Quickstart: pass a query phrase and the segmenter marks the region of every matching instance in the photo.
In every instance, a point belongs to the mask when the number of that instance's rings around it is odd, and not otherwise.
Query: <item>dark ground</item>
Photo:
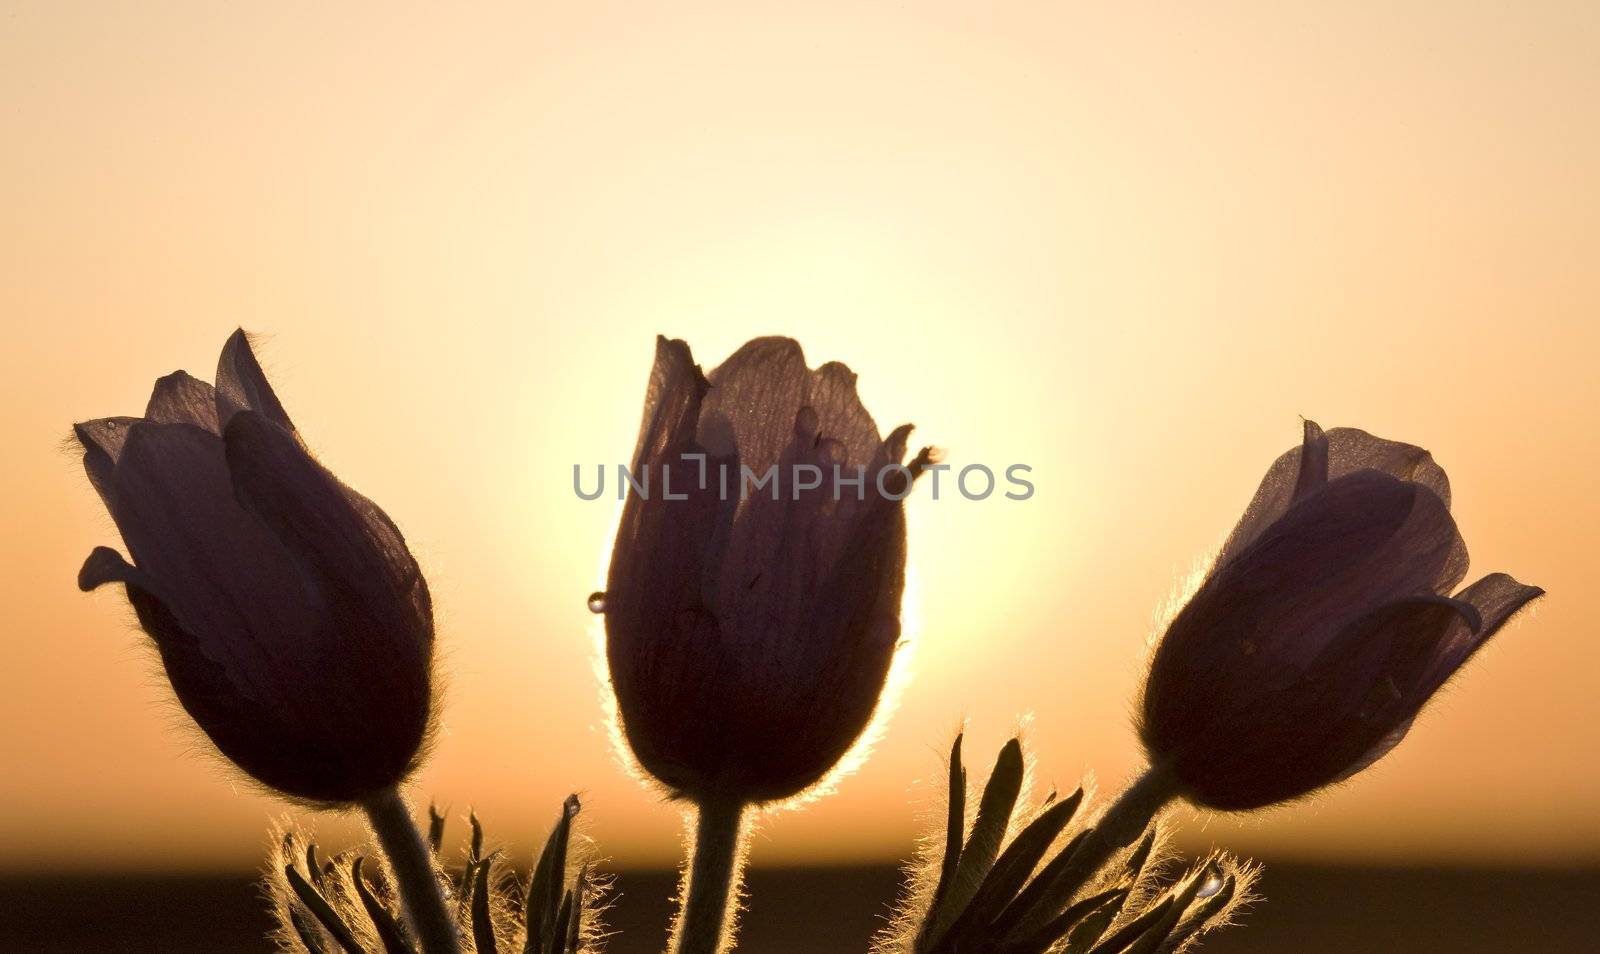
[[[1246,926],[1215,935],[1202,949],[1213,954],[1399,952],[1574,954],[1600,952],[1600,870],[1565,873],[1338,868],[1269,864],[1261,888],[1267,899],[1246,915]],[[0,876],[0,952],[160,952],[166,954],[268,951],[261,937],[268,925],[255,887],[247,876],[4,876]],[[750,877],[750,908],[744,920],[740,950],[749,954],[863,952],[899,882],[896,871],[886,868],[756,870]],[[619,899],[607,922],[618,932],[607,949],[612,954],[654,954],[662,950],[674,881],[670,872],[632,872],[618,876]]]

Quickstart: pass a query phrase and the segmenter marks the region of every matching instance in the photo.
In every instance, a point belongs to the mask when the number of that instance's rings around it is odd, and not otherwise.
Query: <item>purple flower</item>
[[[1544,592],[1496,572],[1457,592],[1468,567],[1467,550],[1449,510],[1449,487],[1444,471],[1421,448],[1380,439],[1354,428],[1324,431],[1307,421],[1303,445],[1276,460],[1203,584],[1170,625],[1154,656],[1143,696],[1141,734],[1152,761],[1172,772],[1192,801],[1218,809],[1243,810],[1294,798],[1357,773],[1398,745],[1422,706],[1516,611]]]
[[[433,625],[428,588],[398,529],[376,505],[347,487],[312,457],[274,394],[241,331],[232,334],[222,352],[215,387],[180,371],[159,380],[143,417],[104,418],[75,425],[86,471],[121,533],[133,563],[111,548],[96,547],[80,570],[79,585],[85,592],[108,582],[122,583],[142,627],[154,642],[179,701],[225,756],[258,781],[291,796],[316,803],[348,803],[398,783],[418,761],[431,725]]]
[[[799,344],[787,338],[760,338],[746,344],[706,378],[683,341],[659,340],[633,468],[655,482],[654,493],[629,495],[614,547],[604,599],[609,669],[624,732],[639,763],[675,794],[703,801],[765,802],[792,796],[822,778],[866,728],[879,699],[898,643],[906,551],[902,498],[928,457],[901,466],[909,424],[883,438],[856,394],[854,373],[838,362],[809,370]],[[778,487],[751,484],[776,464]],[[835,475],[853,479],[864,471],[863,484],[834,484]],[[663,491],[663,467],[670,476],[671,500]],[[817,468],[794,480],[795,466]],[[821,487],[806,487],[820,473]]]

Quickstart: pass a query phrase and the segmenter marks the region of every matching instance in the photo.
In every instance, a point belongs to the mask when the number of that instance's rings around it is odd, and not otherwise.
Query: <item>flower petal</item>
[[[1301,795],[1359,772],[1399,741],[1416,710],[1409,688],[1417,678],[1418,664],[1460,616],[1464,603],[1426,595],[1383,604],[1344,625],[1318,656],[1292,681],[1275,684],[1266,681],[1217,693],[1197,676],[1161,689],[1176,698],[1153,699],[1147,694],[1142,734],[1154,754],[1169,759],[1195,799],[1208,806],[1225,810],[1248,810]]]
[[[822,437],[839,441],[846,450],[845,458],[836,462],[842,464],[871,466],[881,445],[877,425],[860,400],[856,386],[857,377],[844,363],[830,362],[811,372],[804,397],[805,403],[814,409],[818,419],[818,430]]]
[[[198,639],[201,650],[244,683],[268,674],[265,662],[275,647],[310,655],[318,650],[311,636],[316,627],[305,585],[281,544],[236,502],[219,438],[193,425],[143,423],[133,426],[115,473],[112,515],[134,561],[186,629]],[[252,684],[258,694],[268,688],[259,681]]]
[[[777,462],[793,439],[793,424],[804,401],[810,377],[800,345],[792,339],[769,336],[749,341],[709,375],[710,390],[704,396],[701,420],[722,418],[731,432],[734,448],[717,445],[702,425],[699,442],[718,456],[736,449],[740,463],[760,474]]]
[[[199,380],[181,370],[158,379],[145,412],[145,419],[156,423],[173,424],[190,424],[220,436],[217,412],[217,399],[215,389],[208,383]]]
[[[1449,510],[1452,501],[1448,477],[1425,449],[1405,443],[1379,438],[1357,428],[1336,428],[1328,432],[1330,479],[1335,480],[1363,470],[1374,470],[1426,488]],[[1461,583],[1469,564],[1469,556],[1464,539],[1456,533],[1448,557],[1440,569],[1432,587],[1436,593],[1448,593]]]
[[[1306,420],[1302,445],[1279,456],[1271,465],[1247,508],[1215,560],[1217,567],[1235,556],[1294,503],[1322,485],[1362,470],[1375,470],[1405,481],[1421,484],[1438,496],[1448,509],[1451,500],[1448,478],[1426,450],[1409,444],[1382,439],[1355,428],[1335,428],[1324,432],[1314,421]],[[1465,553],[1463,544],[1461,571],[1465,571]],[[1322,470],[1304,473],[1308,467]],[[1457,575],[1449,585],[1460,582]]]
[[[287,761],[295,755],[287,749],[295,736],[279,727],[280,717],[290,715],[284,707],[262,703],[268,697],[260,687],[239,678],[238,670],[218,660],[213,650],[183,623],[180,617],[165,600],[135,584],[128,585],[127,594],[142,627],[155,644],[172,688],[182,706],[225,755],[251,775],[274,784],[278,777],[273,764]],[[281,747],[272,755],[263,754],[261,740],[282,740]]]
[[[1292,500],[1296,502],[1327,485],[1329,478],[1329,442],[1321,429],[1314,421],[1306,420],[1303,425],[1304,436]]]
[[[1356,428],[1335,428],[1327,432],[1330,478],[1334,479],[1364,469],[1378,470],[1404,480],[1421,484],[1435,493],[1448,507],[1451,502],[1449,482],[1444,470],[1435,462],[1428,451],[1415,445],[1383,439]]]
[[[1452,675],[1518,611],[1545,593],[1541,588],[1520,583],[1506,573],[1492,573],[1457,593],[1455,599],[1471,606],[1478,621],[1478,626],[1457,625],[1437,645],[1417,691],[1425,698],[1434,694]]]
[[[220,426],[225,428],[234,414],[245,409],[258,412],[279,425],[292,431],[294,426],[278,399],[253,352],[249,339],[241,328],[229,337],[220,356],[216,379],[217,415]]]
[[[394,770],[382,762],[396,759],[376,745],[404,732],[393,716],[370,700],[349,698],[350,689],[362,687],[364,680],[327,665],[296,672],[293,652],[268,662],[284,678],[271,684],[265,696],[236,669],[217,663],[206,640],[189,630],[165,600],[133,583],[126,590],[142,628],[151,636],[178,701],[224,755],[252,777],[300,798],[333,803],[352,801],[370,790],[369,777],[392,777]],[[384,731],[373,731],[374,720]]]
[[[301,559],[314,561],[336,578],[369,562],[372,554],[366,538],[364,521],[357,519],[335,477],[315,462],[292,433],[257,411],[246,410],[236,413],[225,428],[224,441],[228,473],[238,500]]]
[[[112,475],[121,456],[130,428],[142,420],[134,417],[115,417],[92,420],[74,425],[74,435],[84,451],[83,463],[89,480],[108,508],[112,506]]]
[[[91,552],[80,569],[77,582],[80,591],[89,592],[107,583],[114,582],[128,583],[137,581],[144,582],[144,576],[117,551],[106,546],[97,546]]]
[[[1314,421],[1304,420],[1302,446],[1284,452],[1270,465],[1255,494],[1215,559],[1214,565],[1219,567],[1231,559],[1261,535],[1263,531],[1286,512],[1293,503],[1327,483],[1327,440],[1322,430]]]
[[[85,451],[103,455],[111,466],[119,460],[131,427],[140,422],[141,418],[126,416],[88,420],[74,425],[74,435]]]
[[[1460,535],[1448,510],[1430,490],[1370,469],[1331,481],[1326,488],[1294,506],[1229,563],[1221,565],[1190,605],[1221,599],[1231,625],[1246,625],[1250,632],[1238,634],[1266,659],[1294,673],[1309,663],[1349,620],[1396,600],[1435,593],[1440,577],[1454,572]],[[1234,604],[1251,608],[1247,619],[1235,619]],[[1195,633],[1194,639],[1208,643],[1214,638]]]
[[[227,467],[237,501],[271,530],[330,606],[328,611],[342,618],[349,631],[340,638],[387,643],[393,652],[430,653],[432,634],[431,605],[419,570],[395,527],[372,502],[350,490],[311,457],[296,435],[256,411],[236,412],[224,431]]]
[[[879,459],[881,464],[888,464],[899,463],[903,461],[908,439],[915,426],[907,422],[895,428],[883,441],[881,455]]]
[[[645,397],[640,432],[633,459],[635,471],[649,464],[674,459],[687,448],[686,443],[695,439],[701,408],[701,400],[709,385],[698,367],[686,342],[658,335],[654,362]]]
[[[1474,584],[1456,598],[1437,597],[1433,601],[1455,614],[1447,618],[1442,632],[1430,640],[1400,644],[1392,649],[1390,667],[1396,669],[1390,684],[1397,686],[1396,711],[1387,716],[1388,729],[1338,780],[1350,777],[1382,758],[1403,740],[1419,712],[1444,684],[1516,611],[1543,593],[1539,588],[1522,585],[1506,574],[1493,574]]]

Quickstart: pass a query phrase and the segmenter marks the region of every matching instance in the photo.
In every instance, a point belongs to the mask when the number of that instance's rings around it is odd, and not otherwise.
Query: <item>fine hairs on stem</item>
[[[743,820],[746,807],[739,801],[707,799],[699,803],[695,820],[693,856],[686,875],[687,881],[682,891],[682,905],[675,932],[674,954],[718,954],[729,947],[735,927],[734,903],[738,897],[743,863]]]
[[[420,943],[423,954],[460,954],[459,936],[454,919],[447,906],[429,847],[412,820],[408,806],[397,788],[388,788],[364,801],[362,806],[380,845],[388,859],[408,917]]]
[[[1041,883],[1038,890],[1047,895],[1056,884],[1087,877],[1102,868],[1116,853],[1137,841],[1149,825],[1177,794],[1175,779],[1162,765],[1150,766],[1124,790],[1091,827],[1082,844],[1071,856],[1068,864],[1057,873],[1053,883]],[[1023,921],[1028,928],[1037,928],[1061,911],[1045,906]]]
[[[1177,794],[1174,778],[1160,764],[1152,764],[1108,807],[1094,827],[1094,835],[1086,847],[1085,862],[1093,869],[1098,869],[1115,852],[1132,844],[1143,834],[1147,827]]]

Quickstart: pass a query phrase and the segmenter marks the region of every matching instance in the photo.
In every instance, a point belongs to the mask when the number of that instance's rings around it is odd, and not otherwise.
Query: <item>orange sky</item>
[[[1594,757],[1600,668],[1591,595],[1600,572],[1595,353],[1600,343],[1600,12],[1592,3],[1352,5],[1037,7],[924,4],[649,10],[633,5],[510,6],[452,15],[424,9],[10,3],[0,42],[0,304],[9,332],[0,360],[0,577],[7,622],[0,703],[0,867],[254,864],[275,801],[246,790],[208,759],[158,679],[119,595],[75,591],[77,565],[94,544],[119,542],[62,439],[73,420],[140,410],[156,375],[181,367],[208,376],[232,327],[256,330],[283,401],[323,459],[397,519],[430,572],[450,682],[445,734],[417,789],[479,814],[527,853],[569,789],[584,791],[593,831],[617,863],[665,861],[677,852],[678,819],[617,767],[604,732],[584,597],[595,586],[615,507],[573,497],[570,466],[629,454],[655,332],[685,337],[709,366],[755,333],[794,334],[814,361],[846,360],[881,425],[913,420],[955,462],[1031,463],[1038,494],[1027,502],[916,499],[911,506],[918,628],[909,686],[875,756],[830,798],[765,825],[755,863],[892,856],[904,851],[953,726],[969,717],[975,762],[1029,711],[1041,775],[1070,785],[1087,768],[1113,783],[1137,767],[1128,714],[1152,622],[1181,578],[1231,526],[1269,460],[1299,437],[1299,414],[1428,445],[1449,471],[1476,574],[1504,569],[1551,592],[1472,665],[1389,760],[1331,796],[1259,819],[1196,819],[1189,840],[1276,855],[1600,861],[1600,770]]]

